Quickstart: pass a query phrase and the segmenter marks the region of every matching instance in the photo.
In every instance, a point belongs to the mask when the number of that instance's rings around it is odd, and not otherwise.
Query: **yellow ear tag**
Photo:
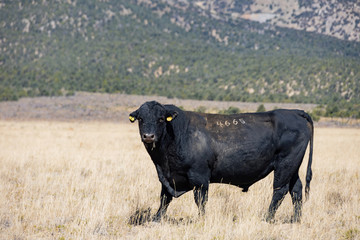
[[[129,120],[132,122],[136,121],[134,120],[136,119],[132,116],[129,116]]]
[[[174,117],[170,116],[165,119],[169,122],[173,120],[173,118]]]

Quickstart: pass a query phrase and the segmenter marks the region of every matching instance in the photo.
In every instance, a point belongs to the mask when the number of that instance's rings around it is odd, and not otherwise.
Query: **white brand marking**
[[[217,121],[216,123],[218,127],[219,125],[222,129],[224,126],[228,127],[232,124],[236,126],[237,125],[238,125],[240,121],[241,124],[245,124],[246,123],[244,119],[240,118],[238,119],[234,119],[231,121],[226,120],[224,123],[221,121]]]

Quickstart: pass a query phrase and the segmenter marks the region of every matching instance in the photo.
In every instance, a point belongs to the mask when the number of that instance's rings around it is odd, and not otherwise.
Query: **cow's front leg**
[[[171,202],[173,197],[172,196],[167,190],[165,186],[162,183],[162,188],[160,198],[160,206],[156,214],[153,219],[153,221],[159,222],[163,216],[164,216],[170,203]]]
[[[199,166],[200,165],[196,166],[188,172],[188,177],[189,181],[194,188],[193,190],[195,202],[197,205],[199,209],[199,215],[201,216],[205,214],[205,206],[207,202],[208,198],[208,194],[210,178],[210,169],[209,169],[203,166],[205,165]]]
[[[198,187],[195,187],[193,191],[194,195],[194,198],[197,205],[199,209],[199,215],[202,216],[205,214],[205,206],[207,202],[208,198],[208,184],[204,185]]]

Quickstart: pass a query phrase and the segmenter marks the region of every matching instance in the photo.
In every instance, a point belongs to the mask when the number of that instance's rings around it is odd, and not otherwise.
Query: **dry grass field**
[[[129,217],[137,210],[151,208],[152,214],[156,211],[159,204],[160,185],[153,165],[140,141],[136,124],[92,122],[14,121],[0,121],[0,239],[250,239],[360,239],[360,129],[315,128],[313,179],[311,183],[310,199],[304,204],[302,222],[298,224],[289,224],[292,211],[291,198],[287,196],[277,213],[275,223],[269,224],[262,220],[271,199],[272,174],[250,188],[248,194],[235,187],[224,185],[210,185],[209,200],[205,217],[199,217],[192,193],[188,193],[172,202],[168,211],[168,219],[160,223],[148,223],[138,226],[128,224]],[[299,172],[304,183],[308,154]]]

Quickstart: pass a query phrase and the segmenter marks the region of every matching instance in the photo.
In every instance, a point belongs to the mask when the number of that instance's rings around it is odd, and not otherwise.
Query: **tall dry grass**
[[[319,128],[315,130],[314,158],[313,165],[313,179],[311,183],[310,200],[304,204],[301,224],[289,224],[293,208],[288,195],[277,212],[275,224],[269,224],[263,221],[263,217],[266,212],[271,199],[272,175],[250,187],[249,192],[244,193],[236,187],[217,184],[210,185],[209,200],[205,217],[199,219],[197,208],[194,202],[192,192],[172,201],[167,214],[169,218],[161,223],[148,223],[138,226],[128,224],[129,217],[137,210],[151,208],[154,214],[159,204],[160,185],[153,165],[139,140],[136,124],[89,123],[31,122],[0,121],[0,239],[360,239],[360,129],[347,129]],[[304,183],[307,154],[300,172]]]

